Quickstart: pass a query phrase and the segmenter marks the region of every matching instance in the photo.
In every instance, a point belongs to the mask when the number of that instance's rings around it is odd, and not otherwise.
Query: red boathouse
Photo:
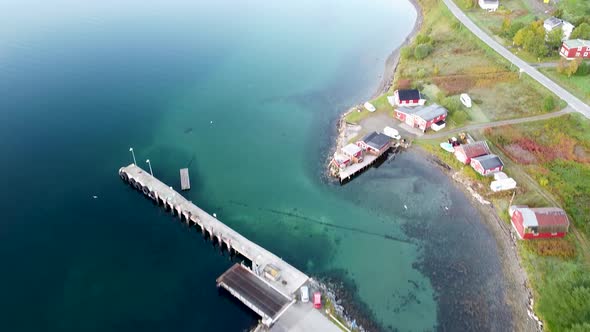
[[[494,173],[502,171],[504,165],[500,158],[496,155],[492,154],[488,154],[483,156],[472,158],[470,164],[475,171],[484,176],[490,175]]]
[[[530,208],[527,206],[511,206],[509,212],[511,216],[511,223],[521,239],[551,238],[556,237],[564,237],[568,231],[569,225],[569,220],[565,212],[561,209],[553,207],[539,208]]]
[[[467,165],[471,163],[471,158],[480,157],[491,153],[486,141],[480,141],[469,144],[463,144],[455,147],[455,150],[454,154],[457,159],[464,164]]]

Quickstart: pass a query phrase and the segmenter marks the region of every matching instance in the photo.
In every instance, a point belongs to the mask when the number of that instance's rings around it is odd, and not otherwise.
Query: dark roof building
[[[357,143],[365,150],[374,154],[380,155],[387,150],[390,146],[391,138],[383,133],[373,132],[374,133],[367,134],[362,140]]]
[[[420,90],[413,89],[411,90],[398,90],[398,95],[400,100],[417,100],[421,99],[421,95],[419,91]]]
[[[500,158],[496,155],[492,154],[488,154],[483,156],[472,158],[470,164],[476,171],[482,175],[488,175],[492,174],[496,172],[502,171],[504,165]]]
[[[424,105],[426,100],[422,97],[419,91],[415,89],[409,90],[395,90],[393,96],[387,96],[388,101],[393,107],[398,106],[413,106]]]

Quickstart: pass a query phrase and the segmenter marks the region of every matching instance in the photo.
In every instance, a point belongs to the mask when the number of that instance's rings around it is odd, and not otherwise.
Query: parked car
[[[320,292],[316,292],[313,294],[313,298],[314,308],[319,309],[321,308],[321,294]]]
[[[398,130],[395,129],[388,126],[384,128],[383,133],[388,136],[394,139],[399,140],[401,139],[401,135],[400,137]]]
[[[305,303],[309,302],[309,291],[308,286],[302,286],[300,290],[301,294],[301,300],[304,304]]]

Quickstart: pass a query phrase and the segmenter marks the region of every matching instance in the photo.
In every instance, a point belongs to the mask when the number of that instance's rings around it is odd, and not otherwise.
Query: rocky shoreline
[[[544,330],[542,324],[533,312],[533,292],[529,285],[527,274],[522,265],[517,246],[517,240],[510,225],[502,221],[497,214],[492,203],[486,200],[477,193],[477,184],[466,178],[435,156],[418,147],[417,151],[421,153],[437,167],[453,180],[457,188],[461,190],[470,200],[481,216],[483,221],[492,234],[496,242],[504,276],[506,289],[505,299],[513,315],[513,331],[531,331],[540,332]]]
[[[528,278],[518,253],[517,242],[509,224],[504,223],[497,214],[492,203],[486,200],[478,194],[474,184],[433,155],[421,149],[417,149],[437,167],[441,168],[453,181],[457,187],[472,201],[472,205],[478,210],[486,226],[493,235],[498,247],[499,256],[506,282],[506,301],[513,316],[513,329],[517,331],[532,331],[539,332],[543,330],[542,324],[533,313],[533,294],[531,289],[528,285]],[[356,305],[351,292],[332,280],[326,280],[318,283],[333,303],[338,314],[350,325],[355,318],[361,331],[366,330],[370,331],[382,329],[366,311]],[[410,0],[418,14],[413,30],[399,47],[391,53],[386,62],[384,76],[376,92],[372,95],[371,100],[389,91],[393,83],[394,76],[399,63],[400,49],[410,43],[421,28],[423,20],[422,8],[416,0]],[[352,107],[342,114],[337,122],[337,133],[334,146],[327,157],[326,167],[329,171],[329,164],[333,153],[348,143],[350,139],[358,134],[362,129],[361,125],[347,123],[345,119],[351,112],[356,111],[357,107]],[[344,308],[352,309],[347,312]]]
[[[409,0],[414,7],[417,13],[417,17],[412,30],[401,45],[392,52],[388,57],[385,64],[384,73],[383,77],[377,89],[369,99],[373,99],[389,91],[393,83],[395,73],[399,64],[400,52],[401,48],[411,43],[422,27],[423,17],[422,8],[416,0]],[[357,109],[357,105],[350,108],[340,116],[336,124],[337,132],[334,147],[330,150],[326,159],[326,173],[329,174],[329,166],[333,153],[346,145],[350,138],[354,137],[363,128],[359,125],[351,124],[346,122],[346,116]]]

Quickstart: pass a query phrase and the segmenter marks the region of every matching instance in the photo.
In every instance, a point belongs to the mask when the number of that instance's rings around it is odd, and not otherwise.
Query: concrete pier
[[[241,264],[236,264],[230,268],[217,279],[217,286],[225,289],[248,307],[261,316],[261,324],[257,330],[279,332],[304,332],[311,331],[334,332],[342,331],[328,317],[324,316],[320,310],[314,309],[311,302],[303,303],[297,301],[298,290],[309,281],[309,277],[267,250],[252,242],[201,209],[174,190],[137,166],[133,164],[119,169],[121,179],[191,226],[196,226],[213,241],[218,241],[220,247],[225,248],[229,251],[241,254],[252,262],[251,268]]]
[[[266,276],[269,269],[274,272],[271,278],[264,278],[270,285],[289,298],[293,298],[297,290],[308,281],[309,277],[277,256],[246,238],[220,221],[201,209],[170,187],[160,181],[134,164],[119,169],[119,175],[121,179],[173,213],[191,225],[196,225],[204,233],[208,234],[210,238],[219,242],[220,246],[224,246],[230,251],[237,252],[252,262],[252,271],[259,276]]]

